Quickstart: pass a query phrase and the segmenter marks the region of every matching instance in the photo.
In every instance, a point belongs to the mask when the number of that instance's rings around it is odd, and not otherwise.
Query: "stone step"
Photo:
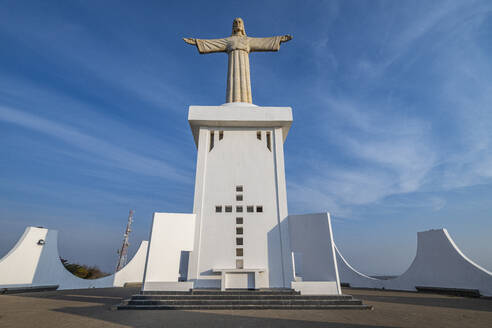
[[[362,301],[355,299],[350,295],[303,295],[291,289],[244,290],[229,290],[225,291],[215,290],[196,290],[180,292],[163,291],[157,292],[146,292],[132,296],[132,298],[124,301],[117,308],[122,310],[125,309],[153,309],[157,310],[166,309],[269,309],[370,309],[370,306],[363,305]]]
[[[295,299],[287,300],[260,300],[255,300],[156,300],[152,301],[146,300],[130,300],[127,305],[136,306],[142,306],[146,305],[151,306],[176,305],[297,305],[301,306],[310,305],[362,305],[362,301],[353,299],[351,300],[299,300]]]
[[[140,295],[300,295],[300,292],[291,289],[265,290],[248,290],[244,289],[238,290],[228,290],[224,291],[216,290],[199,290],[195,289],[191,291],[142,291]]]
[[[349,295],[297,295],[299,294],[291,295],[263,295],[265,294],[257,295],[259,294],[251,295],[240,294],[232,295],[223,294],[211,295],[195,294],[173,295],[142,295],[138,294],[132,296],[132,300],[184,300],[188,299],[201,300],[212,300],[216,299],[229,300],[253,300],[257,299],[266,300],[282,300],[297,299],[316,300],[320,299],[327,300],[349,300],[353,297]]]
[[[370,310],[373,306],[363,305],[293,305],[289,304],[281,305],[271,305],[267,304],[261,305],[236,305],[225,304],[221,305],[160,305],[156,306],[148,305],[141,305],[137,306],[133,305],[123,305],[117,306],[118,310],[216,310],[220,309],[233,310],[243,310],[266,309],[270,309],[291,310],[298,309],[307,310],[322,309],[326,310],[343,309]]]

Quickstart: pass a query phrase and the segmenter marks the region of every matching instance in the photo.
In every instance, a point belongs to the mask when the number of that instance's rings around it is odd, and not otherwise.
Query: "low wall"
[[[52,285],[58,285],[60,289],[76,289],[91,288],[120,287],[129,282],[141,282],[143,278],[145,259],[148,245],[147,241],[142,241],[136,254],[133,258],[126,266],[116,273],[112,275],[98,279],[82,279],[75,276],[65,269],[60,260],[58,249],[58,231],[50,229],[33,227],[27,227],[20,239],[16,244],[0,261],[0,288],[19,287],[30,287]]]
[[[415,259],[405,273],[398,277],[393,279],[384,280],[372,278],[357,271],[345,260],[337,248],[337,256],[341,283],[349,283],[351,287],[362,288],[370,288],[415,291],[417,286],[422,287],[447,288],[478,290],[482,296],[492,296],[492,273],[486,270],[466,257],[453,241],[446,229],[437,229],[418,233],[417,253]]]

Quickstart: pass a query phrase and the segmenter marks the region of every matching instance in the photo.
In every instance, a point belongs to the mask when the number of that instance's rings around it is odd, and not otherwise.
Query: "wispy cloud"
[[[428,6],[419,6],[408,13],[422,12],[409,18],[406,13],[392,24],[392,30],[386,34],[383,49],[370,59],[365,53],[350,56],[360,65],[344,68],[347,63],[335,59],[329,41],[314,53],[328,52],[328,56],[318,55],[320,66],[330,63],[333,71],[342,70],[353,72],[352,89],[348,90],[334,84],[332,79],[318,76],[315,98],[324,110],[317,128],[326,131],[321,140],[335,149],[343,159],[327,158],[325,154],[312,153],[305,173],[296,175],[296,183],[291,184],[291,199],[304,209],[324,207],[341,216],[350,215],[353,206],[377,204],[389,196],[430,190],[441,191],[490,181],[492,162],[491,144],[492,135],[490,131],[492,94],[490,57],[481,45],[480,31],[487,27],[482,24],[492,11],[492,5],[481,2],[471,3],[447,2],[430,5],[436,10],[429,10]],[[429,195],[428,203],[438,211],[447,202],[444,198]],[[430,55],[429,60],[416,63],[416,58]],[[435,91],[431,93],[424,89],[425,85]],[[431,83],[420,80],[431,77]],[[409,83],[411,78],[415,79],[415,84]],[[421,101],[415,101],[415,97],[422,97]],[[415,103],[425,104],[423,108]]]
[[[156,66],[158,56],[160,61],[173,61],[173,54],[162,50],[165,45],[153,43],[143,40],[141,35],[129,26],[115,28],[111,26],[102,30],[89,24],[80,17],[75,17],[70,20],[63,16],[54,16],[48,21],[37,22],[32,20],[34,13],[26,13],[24,18],[31,24],[17,24],[15,29],[9,28],[13,25],[10,17],[5,17],[0,23],[3,28],[3,32],[31,51],[35,51],[40,58],[67,73],[60,79],[73,79],[78,77],[70,73],[76,72],[80,74],[79,78],[86,77],[104,84],[106,88],[111,86],[131,95],[133,99],[137,99],[152,106],[153,109],[179,110],[179,106],[185,102],[184,95],[172,82],[171,76],[177,74],[179,69],[175,66],[167,65]],[[72,4],[82,11],[91,11],[84,5]]]
[[[157,160],[146,156],[142,156],[118,146],[111,144],[104,140],[85,134],[70,126],[36,116],[16,109],[0,106],[0,120],[9,123],[33,130],[56,138],[102,159],[111,165],[140,174],[154,176],[168,179],[172,181],[189,182],[189,177],[180,169],[161,160]]]
[[[322,205],[336,214],[346,216],[350,213],[349,207],[353,205],[362,205],[376,202],[390,195],[417,191],[425,183],[427,175],[437,163],[436,151],[431,140],[431,129],[429,123],[420,119],[406,117],[396,113],[391,114],[379,111],[383,105],[379,106],[346,99],[341,100],[325,96],[321,99],[330,113],[330,117],[324,117],[324,121],[333,121],[337,123],[328,123],[328,128],[322,138],[327,142],[335,145],[339,151],[345,153],[352,163],[317,164],[319,167],[310,167],[304,175],[300,175],[303,182],[295,186],[293,199],[300,201],[297,194],[303,194],[302,199],[307,200],[306,207],[313,206],[314,202]],[[330,162],[326,157],[322,156],[317,161]]]

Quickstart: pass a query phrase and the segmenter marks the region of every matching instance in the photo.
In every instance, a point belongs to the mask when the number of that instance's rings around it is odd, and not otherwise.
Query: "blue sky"
[[[181,41],[182,37],[214,38],[230,35],[233,18],[242,16],[249,36],[293,35],[295,39],[282,45],[280,53],[255,53],[250,56],[253,103],[263,106],[293,106],[294,123],[285,144],[286,173],[290,214],[329,211],[333,217],[335,240],[347,259],[359,270],[371,274],[399,274],[407,268],[416,253],[416,231],[445,227],[465,254],[484,267],[492,270],[492,147],[492,3],[488,1],[268,1],[181,2],[147,1],[0,1],[0,257],[12,247],[27,225],[39,225],[60,230],[60,255],[72,261],[97,265],[108,271],[114,270],[129,208],[136,209],[131,251],[148,236],[153,211],[192,212],[196,150],[187,120],[187,106],[224,104],[227,62],[225,54],[199,55],[195,49]]]

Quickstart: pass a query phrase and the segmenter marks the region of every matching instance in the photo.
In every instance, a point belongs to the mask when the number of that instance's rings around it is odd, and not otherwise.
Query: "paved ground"
[[[344,293],[351,294],[369,304],[374,306],[374,310],[236,310],[198,311],[112,311],[112,306],[136,292],[138,288],[115,288],[113,289],[100,289],[60,291],[10,295],[0,295],[0,327],[177,327],[252,327],[256,328],[271,327],[342,327],[350,328],[371,327],[492,327],[492,300],[455,297],[430,294],[364,290],[344,289]]]

